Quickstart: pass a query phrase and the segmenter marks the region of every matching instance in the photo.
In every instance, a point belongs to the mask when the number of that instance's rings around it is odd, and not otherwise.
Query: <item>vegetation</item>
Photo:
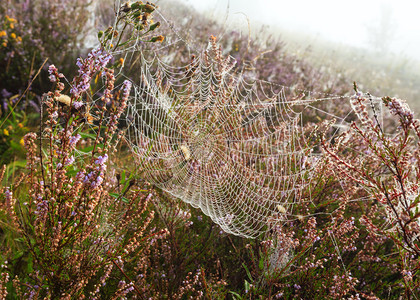
[[[97,47],[88,50],[84,42],[94,23],[90,23],[91,13],[98,14],[98,23],[108,19],[114,4],[96,10],[89,1],[3,1],[0,5],[0,87],[2,104],[0,114],[0,241],[0,299],[334,299],[409,299],[419,297],[420,217],[420,123],[404,100],[383,96],[384,120],[379,120],[376,103],[355,84],[350,102],[335,108],[325,102],[316,107],[336,114],[351,109],[351,126],[333,137],[330,120],[322,120],[316,124],[318,149],[325,159],[315,165],[311,182],[302,192],[302,200],[293,207],[293,217],[256,239],[247,239],[227,234],[207,216],[145,181],[131,159],[130,149],[124,141],[125,125],[120,122],[127,107],[133,84],[120,74],[139,82],[135,58],[127,62],[124,55],[136,42],[156,50],[171,64],[178,65],[191,61],[189,47],[206,43],[209,35],[221,31],[219,24],[202,18],[193,19],[188,7],[172,6],[170,17],[185,25],[176,34],[189,33],[188,44],[178,44],[170,25],[159,19],[155,5],[138,1],[117,7],[118,16],[114,25],[100,24]],[[265,36],[249,39],[238,31],[232,31],[221,42],[225,55],[232,55],[238,62],[236,70],[288,87],[287,98],[301,97],[300,90],[321,94],[350,96],[351,79],[315,65],[287,51],[283,42]],[[304,116],[304,125],[309,126],[322,117],[314,114]]]

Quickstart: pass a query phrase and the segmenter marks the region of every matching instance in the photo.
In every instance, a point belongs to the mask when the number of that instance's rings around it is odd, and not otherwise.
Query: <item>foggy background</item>
[[[338,44],[349,45],[382,54],[391,54],[412,59],[420,60],[420,2],[411,0],[388,1],[372,0],[356,0],[348,1],[326,0],[298,0],[294,1],[274,0],[186,0],[185,3],[194,7],[199,11],[218,18],[225,18],[228,11],[229,20],[247,23],[245,15],[253,22],[258,22],[277,27],[288,32],[293,32],[307,34],[311,41],[328,39]]]

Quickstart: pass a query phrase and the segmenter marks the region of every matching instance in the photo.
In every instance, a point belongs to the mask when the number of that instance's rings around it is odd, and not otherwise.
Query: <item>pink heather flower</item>
[[[61,73],[58,73],[58,69],[53,64],[49,66],[48,71],[50,75],[49,78],[51,82],[57,82],[59,78],[63,78],[65,76]]]
[[[12,195],[13,195],[11,191],[8,189],[10,188],[6,188],[5,193],[4,191],[5,197],[5,199],[7,203],[10,203],[12,199]]]
[[[108,156],[106,153],[104,156],[100,156],[96,159],[98,160],[95,160],[95,164],[97,164],[101,165],[105,164],[108,158]]]
[[[126,285],[126,282],[123,280],[121,280],[118,285],[119,288],[121,288]]]
[[[103,175],[102,173],[97,177],[96,181],[93,181],[91,185],[94,189],[95,188],[101,185],[103,181]]]
[[[403,117],[404,119],[404,123],[406,123],[406,125],[410,125],[413,121],[414,117],[414,113],[411,110],[408,105],[405,101],[400,99],[393,98],[388,102],[386,104],[390,110],[391,113],[395,115],[399,115]]]
[[[77,109],[79,109],[82,105],[83,107],[83,102],[79,101],[74,101],[73,104],[74,108]]]
[[[37,217],[43,218],[48,210],[48,201],[46,200],[40,201],[37,205],[36,211],[34,213],[39,216]]]
[[[92,178],[94,174],[95,173],[91,172],[87,175],[86,175],[83,181],[84,184],[89,183]]]
[[[77,136],[72,136],[69,141],[69,145],[70,147],[74,147],[77,143],[80,140],[81,136],[80,134],[75,135]]]
[[[99,165],[98,166],[97,169],[99,172],[103,172],[105,171],[107,167],[106,163],[108,159],[108,155],[106,153],[104,156],[100,156],[95,160],[95,164]]]
[[[60,82],[58,85],[58,88],[57,88],[61,93],[62,89],[63,91],[65,87],[64,85],[65,84]]]
[[[49,66],[48,71],[50,75],[49,78],[51,82],[55,82],[56,80],[55,72],[56,74],[58,71],[56,67],[53,64]]]
[[[83,179],[84,181],[85,175],[85,171],[82,170],[80,171],[76,174],[76,181],[78,182],[82,182]]]
[[[78,58],[76,64],[79,68],[78,72],[80,77],[76,80],[74,82],[71,92],[75,98],[79,98],[80,94],[89,89],[91,79],[94,74],[98,71],[106,67],[106,66],[111,59],[112,55],[106,52],[106,50],[100,48],[96,48],[91,51],[86,59]]]
[[[132,85],[132,83],[130,81],[126,80],[123,83],[123,98],[128,98],[128,96],[129,96]]]
[[[67,166],[73,164],[75,160],[74,156],[72,156],[70,157],[65,160],[65,165]]]
[[[151,193],[147,195],[149,196],[146,197],[146,202],[147,202],[152,198],[153,194]]]

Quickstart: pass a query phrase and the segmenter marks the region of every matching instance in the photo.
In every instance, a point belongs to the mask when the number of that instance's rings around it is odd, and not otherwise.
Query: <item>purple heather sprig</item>
[[[405,101],[400,99],[394,98],[385,97],[383,100],[385,104],[390,110],[391,114],[400,116],[401,120],[401,121],[404,125],[409,126],[413,123],[414,119],[414,114],[413,112]]]
[[[57,68],[53,64],[49,66],[48,71],[50,76],[49,77],[50,81],[53,82],[58,82],[59,80],[59,78],[63,78],[65,76],[61,73],[59,73]]]
[[[96,48],[91,51],[86,59],[78,58],[76,64],[79,68],[78,72],[79,76],[75,80],[72,88],[70,92],[74,97],[74,98],[78,99],[82,93],[89,89],[91,80],[93,75],[97,72],[104,68],[112,58],[112,55],[105,50],[101,48]]]
[[[75,109],[78,109],[83,106],[83,102],[79,101],[74,101],[73,106]]]
[[[69,144],[70,148],[74,148],[76,144],[77,144],[81,137],[81,135],[80,134],[76,134],[75,136],[70,137],[69,142]]]
[[[75,160],[74,156],[72,156],[70,157],[65,160],[65,165],[67,166],[73,164]]]

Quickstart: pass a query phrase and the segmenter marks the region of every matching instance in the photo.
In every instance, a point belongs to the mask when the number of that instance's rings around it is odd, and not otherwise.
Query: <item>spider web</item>
[[[335,133],[348,125],[345,118],[349,115],[350,107],[339,116],[329,112],[328,106],[334,106],[333,100],[342,100],[349,97],[340,95],[327,95],[317,98],[309,93],[297,95],[294,89],[264,80],[254,79],[252,73],[235,67],[236,61],[230,56],[224,57],[215,39],[211,38],[208,47],[202,51],[197,51],[189,63],[178,67],[174,62],[176,55],[190,56],[190,45],[177,34],[173,39],[168,38],[168,45],[151,51],[138,44],[122,53],[130,64],[135,64],[138,79],[133,82],[134,94],[127,111],[127,140],[142,176],[145,180],[198,209],[199,208],[226,232],[245,237],[255,237],[293,217],[293,206],[302,201],[302,194],[309,189],[317,164],[323,159],[316,144],[317,124],[324,120],[334,119]],[[176,48],[180,42],[188,47],[188,55],[184,48],[170,49],[171,45]]]
[[[249,237],[255,237],[277,223],[285,219],[285,215],[291,212],[294,203],[300,200],[302,190],[308,187],[314,163],[309,164],[312,148],[306,142],[312,133],[303,126],[300,106],[307,105],[299,100],[287,101],[283,88],[277,91],[262,81],[249,81],[239,74],[232,73],[235,62],[231,57],[223,58],[221,52],[213,40],[204,52],[182,68],[172,68],[156,56],[149,60],[141,56],[140,80],[135,86],[135,95],[127,113],[129,121],[128,138],[143,176],[149,182],[201,210],[228,233]]]

